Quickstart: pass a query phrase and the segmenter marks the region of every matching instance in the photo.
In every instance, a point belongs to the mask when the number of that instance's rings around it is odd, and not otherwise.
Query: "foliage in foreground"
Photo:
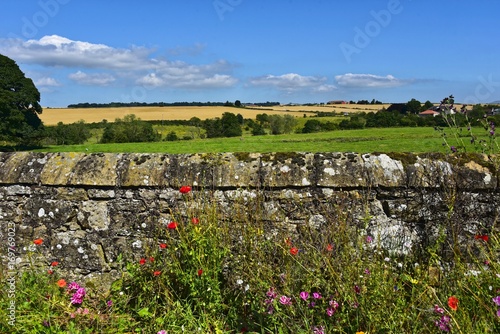
[[[446,263],[432,251],[439,247],[454,250],[453,244],[430,245],[427,256],[420,257],[392,255],[377,247],[378,242],[354,222],[349,212],[347,201],[339,198],[333,211],[324,213],[329,220],[318,229],[310,225],[301,226],[295,233],[280,225],[271,227],[262,223],[256,199],[255,210],[241,212],[237,217],[228,217],[218,211],[210,194],[193,192],[187,186],[180,189],[183,198],[181,211],[172,213],[172,220],[157,224],[156,234],[138,261],[127,262],[118,259],[122,266],[122,277],[116,281],[108,292],[100,292],[99,286],[67,281],[58,271],[59,263],[39,261],[39,247],[45,247],[41,238],[28,244],[30,269],[24,273],[11,276],[6,269],[1,280],[3,290],[0,299],[0,332],[22,333],[252,333],[495,333],[500,329],[500,264],[498,260],[500,241],[496,232],[473,237],[474,257],[472,262],[464,263],[459,253],[454,254],[454,264]],[[12,300],[16,308],[14,321],[9,317]],[[14,300],[10,296],[13,280],[15,285]]]

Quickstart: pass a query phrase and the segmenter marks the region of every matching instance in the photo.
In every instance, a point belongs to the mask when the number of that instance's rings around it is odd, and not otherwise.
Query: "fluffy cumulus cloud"
[[[407,84],[408,82],[404,80],[398,79],[391,75],[383,76],[379,76],[371,74],[358,74],[349,73],[335,76],[338,85],[342,87],[365,88],[384,88],[401,86]]]
[[[134,47],[130,49],[120,49],[114,48],[101,44],[95,44],[79,41],[75,41],[57,35],[43,36],[40,40],[32,40],[24,41],[17,39],[3,39],[1,45],[0,50],[5,54],[20,62],[36,64],[47,66],[70,67],[121,69],[151,67],[152,65],[145,61],[148,55],[151,51],[145,48]]]
[[[317,92],[326,92],[334,90],[335,86],[326,84],[327,79],[325,77],[309,76],[304,76],[294,73],[290,73],[277,76],[269,75],[253,78],[249,81],[251,85],[258,86],[273,87],[280,90],[288,91],[309,90]]]
[[[111,84],[118,77],[132,78],[136,83],[156,87],[214,88],[232,86],[238,81],[229,74],[233,67],[225,61],[220,61],[209,64],[194,65],[180,61],[175,61],[156,59],[151,56],[154,50],[142,47],[116,48],[105,45],[73,40],[56,35],[42,37],[38,40],[0,39],[0,52],[22,63],[39,65],[47,67],[62,67],[76,70],[78,71],[70,75],[70,79],[81,84],[102,86]],[[88,69],[93,72],[98,70],[102,73],[88,73]],[[203,46],[196,46],[197,50]]]
[[[233,66],[225,61],[220,61],[206,65],[194,65],[179,61],[171,62],[162,60],[156,62],[155,70],[143,76],[137,80],[137,84],[153,87],[168,86],[168,87],[197,88],[205,88],[209,87],[214,88],[231,86],[237,83],[237,79],[227,74],[221,74],[226,72],[230,72]]]
[[[35,85],[38,87],[55,87],[60,86],[60,83],[55,79],[51,77],[42,77],[35,80],[34,81]]]
[[[87,85],[106,86],[116,80],[113,76],[107,73],[94,73],[88,74],[81,71],[78,71],[69,75],[70,79],[80,84]]]

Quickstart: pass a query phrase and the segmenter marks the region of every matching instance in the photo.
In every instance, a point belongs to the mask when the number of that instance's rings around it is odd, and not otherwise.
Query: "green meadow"
[[[429,127],[409,127],[405,128],[373,128],[357,130],[341,130],[306,134],[298,133],[278,135],[253,136],[245,133],[242,137],[230,138],[199,139],[140,143],[126,143],[100,144],[94,139],[83,145],[50,146],[37,150],[44,152],[98,152],[121,153],[135,152],[154,153],[167,153],[176,154],[187,153],[250,152],[274,152],[278,151],[285,152],[295,151],[304,152],[357,152],[361,153],[370,152],[443,152],[448,150],[443,145],[444,141],[440,133]],[[180,128],[173,130],[167,128],[160,131],[165,134],[176,130],[180,138],[183,134]]]

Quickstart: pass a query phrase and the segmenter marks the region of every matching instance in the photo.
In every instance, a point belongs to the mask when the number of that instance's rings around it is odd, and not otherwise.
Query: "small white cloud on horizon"
[[[112,75],[105,73],[96,73],[88,74],[81,71],[77,71],[76,73],[73,73],[68,76],[71,80],[83,85],[89,85],[106,86],[116,80]]]
[[[334,90],[336,86],[325,84],[327,79],[325,77],[309,76],[304,76],[294,73],[287,73],[279,76],[269,75],[251,78],[248,82],[254,86],[271,87],[290,92],[305,89],[309,89],[316,92],[326,92]]]
[[[405,80],[398,79],[391,75],[383,76],[379,76],[371,74],[360,74],[346,73],[346,74],[334,76],[338,85],[342,87],[355,88],[385,88],[401,86],[410,82]]]

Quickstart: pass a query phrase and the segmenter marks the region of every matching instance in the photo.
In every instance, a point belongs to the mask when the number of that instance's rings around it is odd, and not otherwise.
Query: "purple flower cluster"
[[[325,334],[325,331],[323,326],[316,326],[311,330],[313,330],[313,334]]]
[[[78,305],[82,303],[84,298],[86,294],[86,290],[77,283],[73,282],[68,285],[68,291],[74,291],[74,292],[71,298],[71,304],[76,305]]]
[[[293,298],[282,294],[278,299],[278,294],[272,286],[266,293],[267,298],[265,299],[266,311],[269,314],[273,314],[275,309],[273,303],[277,299],[280,304],[288,306],[288,305],[292,305]],[[299,298],[306,302],[308,307],[312,308],[316,307],[316,303],[320,301],[323,297],[320,293],[316,291],[310,293],[306,291],[302,291],[299,295]],[[339,303],[332,299],[330,299],[327,306],[326,311],[327,316],[332,317],[335,313],[339,307]]]
[[[445,315],[444,314],[445,310],[437,305],[435,305],[434,308],[434,312],[439,314],[442,315],[440,319],[435,321],[435,325],[442,331],[449,332],[451,329],[449,324],[451,319],[449,316]]]
[[[266,291],[266,296],[268,297],[265,301],[266,307],[266,311],[268,314],[272,314],[274,313],[274,309],[273,302],[277,297],[277,294],[274,288],[272,287],[271,286],[267,292]]]
[[[450,332],[451,329],[450,328],[449,323],[451,319],[449,316],[445,315],[443,315],[440,319],[435,321],[435,324],[441,331]]]

